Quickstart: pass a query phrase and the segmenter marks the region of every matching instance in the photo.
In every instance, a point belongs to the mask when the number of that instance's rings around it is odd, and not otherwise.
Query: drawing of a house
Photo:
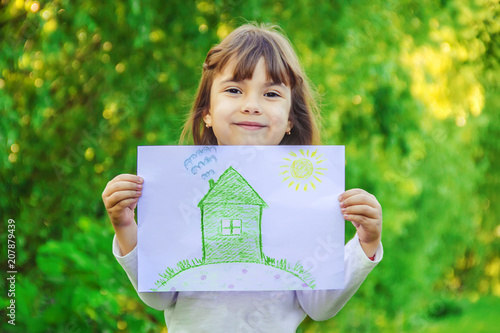
[[[210,189],[198,205],[201,210],[201,220],[202,238],[203,264],[239,262],[263,263],[264,259],[262,248],[261,221],[263,209],[268,207],[264,201],[242,176],[234,168],[230,167],[220,176],[217,182],[210,180]]]

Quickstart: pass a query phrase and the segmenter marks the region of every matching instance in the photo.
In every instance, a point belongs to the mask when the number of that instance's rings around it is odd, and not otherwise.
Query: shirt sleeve
[[[370,260],[364,252],[359,242],[357,234],[345,246],[345,256],[344,260],[345,270],[345,285],[344,289],[332,290],[314,290],[296,291],[299,302],[304,311],[314,320],[326,320],[336,315],[358,289],[367,276],[376,265],[382,260],[383,254],[383,247],[380,243],[375,255],[375,260]]]
[[[138,266],[137,245],[128,255],[122,256],[115,234],[113,241],[113,254],[126,273],[136,291],[138,290]],[[157,310],[164,310],[174,305],[177,299],[178,292],[138,292],[138,295],[145,304]]]

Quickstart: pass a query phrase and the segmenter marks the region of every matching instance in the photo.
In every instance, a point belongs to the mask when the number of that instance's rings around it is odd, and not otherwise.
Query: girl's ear
[[[293,127],[293,124],[291,120],[288,120],[286,132],[290,132]]]
[[[207,127],[212,127],[212,117],[209,110],[207,110],[204,112],[203,119]]]

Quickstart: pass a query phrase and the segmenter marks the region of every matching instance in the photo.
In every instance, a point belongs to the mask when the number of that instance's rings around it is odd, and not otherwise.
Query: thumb
[[[132,210],[132,211],[136,209],[134,208],[136,208],[138,203],[138,199],[136,200],[127,207]]]

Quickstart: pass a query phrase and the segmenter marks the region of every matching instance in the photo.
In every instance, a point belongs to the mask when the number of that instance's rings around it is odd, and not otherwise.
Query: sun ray
[[[290,159],[286,158],[284,158],[284,160],[288,161],[292,161]]]
[[[288,186],[289,187],[291,187],[294,183],[294,181],[291,181]]]
[[[297,191],[299,189],[300,183],[297,183],[297,185],[295,189]]]
[[[317,181],[321,183],[322,182],[318,177],[314,176],[313,176]]]
[[[305,156],[304,150],[303,149],[299,149],[299,150],[303,157],[304,156]]]
[[[289,152],[290,155],[296,157],[297,156],[296,153],[293,152]]]
[[[314,190],[315,188],[316,190],[316,187],[312,181],[311,180],[310,184]]]
[[[304,186],[304,191],[308,190],[307,189],[307,184],[308,186],[307,182]]]
[[[311,157],[314,157],[316,154],[317,152],[317,148],[311,155]]]
[[[284,182],[292,177],[289,176],[287,178],[286,176],[283,180],[283,182]]]
[[[315,173],[320,175],[324,175],[325,174],[318,171],[315,171]]]
[[[282,172],[278,175],[282,175],[285,174],[289,172],[289,170],[286,170]]]

